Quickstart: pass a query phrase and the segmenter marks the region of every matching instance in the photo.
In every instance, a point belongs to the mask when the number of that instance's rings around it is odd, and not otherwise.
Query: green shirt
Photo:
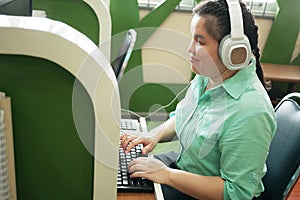
[[[253,58],[251,64],[247,67],[239,71],[232,77],[226,80],[219,86],[210,90],[205,91],[205,89],[209,78],[198,75],[193,79],[184,99],[177,105],[175,113],[176,117],[176,131],[180,140],[181,148],[179,156],[177,160],[177,164],[180,169],[201,175],[212,176],[220,176],[225,180],[224,189],[224,199],[234,199],[241,200],[251,199],[255,196],[258,196],[264,189],[261,179],[265,175],[266,171],[265,161],[268,154],[269,146],[274,135],[276,127],[276,121],[274,111],[272,105],[266,92],[259,80],[255,72],[255,62]]]

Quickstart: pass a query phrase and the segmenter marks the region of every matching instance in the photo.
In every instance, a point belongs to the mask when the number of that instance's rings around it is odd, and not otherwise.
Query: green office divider
[[[0,67],[0,90],[6,92],[7,95],[11,97],[12,105],[13,126],[15,154],[16,176],[17,194],[18,200],[85,200],[92,199],[93,193],[93,157],[86,149],[77,133],[76,127],[73,120],[72,107],[72,94],[74,81],[74,77],[64,69],[52,62],[42,59],[26,56],[0,55],[1,64]],[[82,86],[77,92],[76,106],[80,109],[77,111],[82,113],[81,128],[85,128],[86,136],[89,144],[93,144],[94,122],[94,116],[92,104],[88,95]]]
[[[33,9],[38,10],[42,10],[46,11],[47,17],[54,20],[63,22],[73,27],[84,34],[92,40],[95,44],[99,44],[99,29],[100,29],[99,25],[98,20],[95,13],[92,8],[88,7],[90,6],[82,0],[33,0]]]

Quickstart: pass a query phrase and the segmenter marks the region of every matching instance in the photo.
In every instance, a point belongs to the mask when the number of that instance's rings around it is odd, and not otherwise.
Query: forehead
[[[204,16],[194,15],[191,21],[191,33],[193,38],[201,38],[205,41],[208,42],[219,43],[218,40],[215,39],[210,31],[207,30],[207,25],[210,26],[212,25],[206,23],[212,23],[209,17],[210,16]]]
[[[206,33],[205,22],[206,21],[205,18],[200,16],[196,14],[197,15],[194,15],[191,21],[191,32],[192,34],[199,33]]]

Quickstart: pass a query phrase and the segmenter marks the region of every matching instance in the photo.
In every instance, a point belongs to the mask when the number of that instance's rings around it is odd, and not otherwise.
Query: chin
[[[191,65],[191,71],[196,74],[200,74],[200,73],[194,65]]]

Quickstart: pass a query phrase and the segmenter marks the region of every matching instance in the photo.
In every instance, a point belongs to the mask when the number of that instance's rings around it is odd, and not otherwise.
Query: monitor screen
[[[0,14],[10,15],[21,16],[31,16],[32,14],[32,0],[0,0]]]
[[[136,39],[136,32],[134,29],[130,29],[126,34],[122,44],[119,50],[115,60],[111,63],[113,69],[115,74],[118,81],[121,79],[125,69],[127,65],[127,63],[131,55]]]

